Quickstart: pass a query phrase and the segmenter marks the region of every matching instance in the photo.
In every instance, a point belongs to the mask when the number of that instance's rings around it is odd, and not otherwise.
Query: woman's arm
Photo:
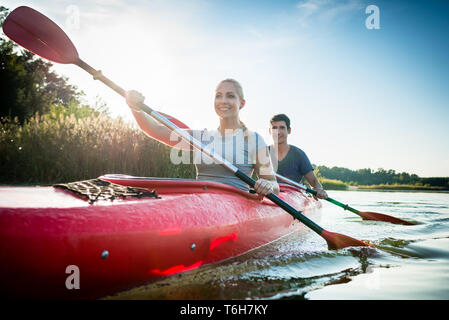
[[[257,152],[255,168],[256,173],[259,179],[256,182],[254,188],[257,193],[261,195],[266,195],[270,193],[278,194],[280,190],[279,186],[277,182],[271,161],[271,159],[267,148],[262,148]]]
[[[139,92],[132,90],[127,92],[126,100],[138,125],[143,132],[150,137],[159,141],[165,144],[179,149],[183,149],[190,150],[191,146],[187,142],[183,141],[180,137],[141,110],[138,105],[144,102],[144,98]],[[192,135],[192,130],[188,130],[189,135]]]

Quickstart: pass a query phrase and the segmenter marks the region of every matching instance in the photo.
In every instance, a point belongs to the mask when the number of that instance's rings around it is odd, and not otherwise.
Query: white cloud
[[[348,0],[342,1],[320,0],[307,0],[300,2],[296,5],[297,13],[297,21],[301,27],[308,27],[312,26],[314,27],[319,24],[324,24],[326,25],[331,24],[346,18],[352,13],[360,11],[363,7],[361,0]]]

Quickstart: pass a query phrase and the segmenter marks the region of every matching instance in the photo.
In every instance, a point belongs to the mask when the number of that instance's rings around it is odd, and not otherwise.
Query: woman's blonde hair
[[[236,80],[231,78],[227,78],[219,82],[216,88],[216,90],[222,84],[227,82],[233,84],[241,101],[245,100],[244,99],[244,96],[243,89],[240,83]],[[239,121],[243,128],[244,132],[244,136],[247,137],[248,133],[248,129],[244,123],[239,119]]]

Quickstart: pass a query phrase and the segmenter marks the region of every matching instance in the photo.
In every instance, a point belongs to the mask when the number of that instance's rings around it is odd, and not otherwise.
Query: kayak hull
[[[255,195],[244,192],[232,187],[212,182],[172,179],[140,178],[116,175],[100,177],[107,181],[127,186],[143,188],[156,191],[160,198],[130,198],[90,203],[70,192],[52,187],[0,187],[0,285],[2,296],[22,298],[65,299],[90,299],[112,294],[168,276],[234,257],[257,248],[298,230],[307,231],[305,227],[267,199],[261,200]],[[282,185],[280,197],[308,216],[316,215],[321,204],[290,186]]]

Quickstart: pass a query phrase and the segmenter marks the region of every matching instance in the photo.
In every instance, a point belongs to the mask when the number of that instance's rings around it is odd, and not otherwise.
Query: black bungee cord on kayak
[[[158,199],[162,198],[154,190],[150,191],[146,189],[119,185],[100,179],[92,179],[90,180],[78,181],[65,184],[57,184],[53,187],[61,188],[75,193],[80,196],[87,198],[90,204],[92,204],[99,200],[108,200],[112,201],[118,198],[136,197],[137,198],[148,197]]]

